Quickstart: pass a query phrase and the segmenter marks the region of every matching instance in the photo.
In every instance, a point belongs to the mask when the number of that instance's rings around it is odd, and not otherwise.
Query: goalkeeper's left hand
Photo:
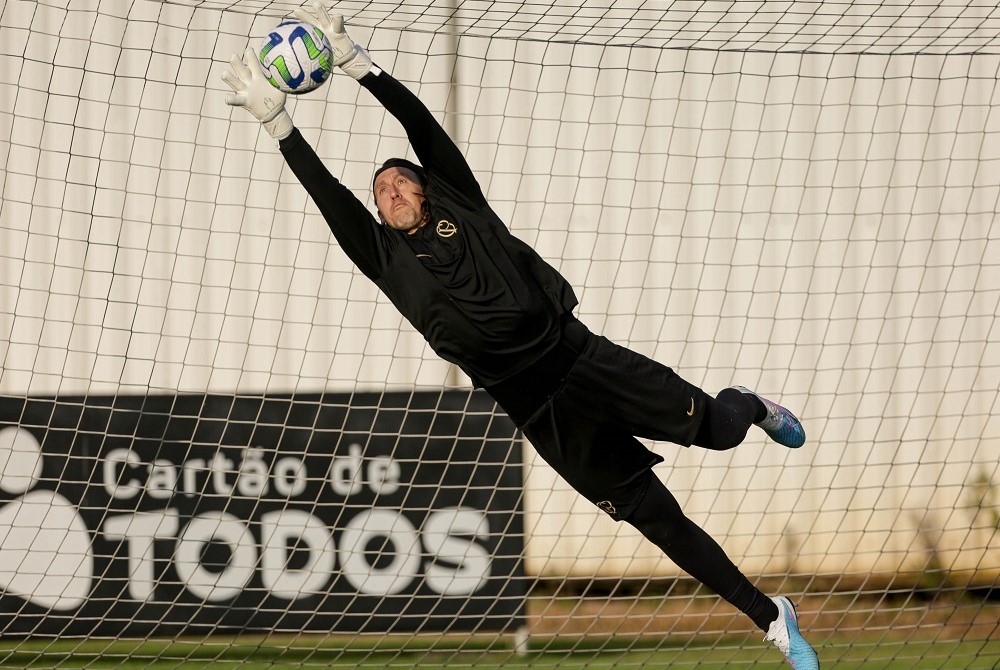
[[[227,94],[226,100],[227,104],[244,108],[260,121],[269,134],[277,141],[289,136],[294,128],[291,118],[285,109],[286,94],[271,85],[263,75],[255,53],[251,47],[246,48],[242,62],[234,53],[222,75],[223,81],[233,89],[233,93]]]
[[[312,12],[302,7],[297,8],[291,13],[294,17],[301,21],[315,25],[325,34],[333,49],[333,65],[340,67],[344,72],[357,80],[373,69],[373,62],[365,49],[354,42],[344,29],[344,16],[337,14],[331,16],[322,3],[317,0],[312,3]]]

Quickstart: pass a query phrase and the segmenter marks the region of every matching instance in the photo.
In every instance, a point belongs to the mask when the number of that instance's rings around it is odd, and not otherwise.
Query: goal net
[[[276,0],[6,0],[0,20],[0,667],[495,667],[775,667],[781,659],[749,621],[693,582],[627,525],[615,523],[557,479],[489,398],[442,360],[347,259],[271,140],[249,113],[225,105],[224,63],[258,41],[298,4]],[[844,667],[995,667],[1000,661],[1000,343],[1000,234],[996,225],[1000,187],[1000,12],[994,3],[576,2],[351,2],[338,3],[352,36],[428,105],[467,156],[495,212],[576,287],[580,319],[596,332],[666,364],[708,392],[743,383],[797,411],[809,436],[804,449],[786,451],[755,430],[740,448],[723,454],[650,442],[667,461],[656,469],[686,511],[766,593],[791,596],[822,662]],[[388,156],[412,156],[400,125],[351,79],[338,74],[314,93],[289,98],[290,116],[332,172],[374,210],[369,190],[374,167]]]

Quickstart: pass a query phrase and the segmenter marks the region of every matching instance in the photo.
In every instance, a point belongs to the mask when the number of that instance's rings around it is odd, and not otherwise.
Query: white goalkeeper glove
[[[321,2],[317,1],[312,4],[312,12],[302,7],[293,10],[292,15],[301,21],[315,25],[325,34],[333,49],[333,65],[340,67],[344,72],[357,80],[373,69],[373,62],[364,48],[354,42],[344,29],[344,19],[342,15],[338,14],[331,16]]]
[[[261,122],[267,132],[277,141],[288,137],[294,128],[291,118],[285,109],[286,94],[272,86],[263,75],[256,54],[249,46],[245,51],[242,62],[234,53],[222,75],[223,81],[235,91],[226,95],[226,103],[232,106],[243,107]]]

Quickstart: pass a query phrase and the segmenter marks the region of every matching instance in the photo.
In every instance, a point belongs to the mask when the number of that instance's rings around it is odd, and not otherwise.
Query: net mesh
[[[8,2],[0,14],[0,463],[0,617],[4,666],[200,667],[210,663],[268,667],[573,666],[603,667],[772,665],[779,661],[747,620],[694,584],[628,527],[614,524],[560,481],[462,374],[438,359],[374,286],[353,268],[256,120],[224,103],[223,65],[297,6],[287,2]],[[792,595],[821,660],[847,667],[994,667],[1000,659],[995,598],[1000,566],[999,253],[996,229],[1000,120],[995,110],[1000,49],[1000,11],[994,3],[581,2],[339,2],[352,36],[428,105],[464,150],[495,211],[577,288],[580,317],[591,329],[668,365],[710,393],[738,382],[795,409],[810,436],[804,450],[784,451],[755,431],[740,449],[722,454],[651,443],[668,461],[656,470],[686,510],[766,592]],[[363,89],[339,74],[317,92],[290,100],[291,116],[334,174],[366,201],[373,169],[384,157],[410,155],[402,129]]]

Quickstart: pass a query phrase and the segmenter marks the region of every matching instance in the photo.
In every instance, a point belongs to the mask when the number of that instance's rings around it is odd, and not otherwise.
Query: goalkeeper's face
[[[382,221],[391,228],[413,234],[429,219],[429,209],[423,189],[417,176],[412,170],[404,167],[392,167],[379,174],[374,185],[375,200]]]

